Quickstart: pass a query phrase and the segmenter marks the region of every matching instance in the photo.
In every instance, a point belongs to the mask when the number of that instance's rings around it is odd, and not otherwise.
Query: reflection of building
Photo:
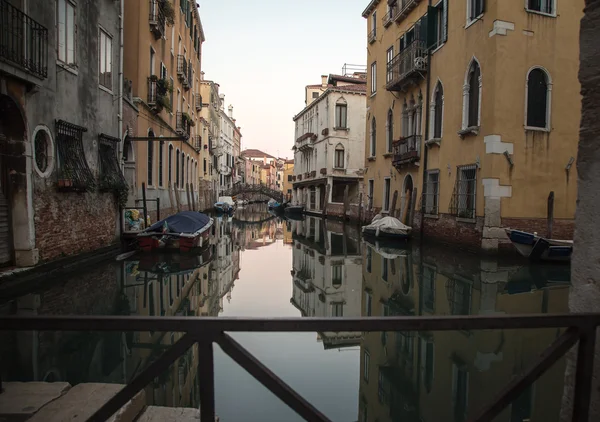
[[[512,377],[528,367],[559,334],[557,329],[544,330],[510,330],[366,333],[361,343],[360,421],[378,420],[382,422],[396,420],[435,422],[448,420],[463,421],[489,402]],[[460,255],[459,259],[444,250],[425,249],[422,256],[417,250],[377,249],[367,246],[364,251],[362,316],[427,315],[452,315],[554,313],[567,312],[568,285],[560,282],[569,281],[568,270],[504,267]],[[558,421],[563,388],[564,360],[556,364],[505,412],[497,421]]]
[[[293,266],[292,270],[293,288],[292,304],[301,311],[302,316],[315,317],[360,317],[361,286],[362,282],[360,244],[357,240],[357,232],[352,239],[342,228],[337,230],[331,224],[325,230],[325,220],[309,217],[305,221],[292,221],[293,240]],[[358,345],[362,333],[350,332],[325,332],[319,334],[325,348],[333,348]]]

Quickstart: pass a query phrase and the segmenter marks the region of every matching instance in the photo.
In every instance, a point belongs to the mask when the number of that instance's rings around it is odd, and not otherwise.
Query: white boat
[[[573,240],[568,240],[548,239],[537,235],[537,233],[531,233],[507,228],[505,230],[509,238],[519,253],[525,257],[535,261],[539,260],[543,261],[566,262],[570,261],[573,249]]]
[[[401,239],[409,239],[411,232],[411,227],[405,225],[399,220],[391,216],[382,217],[378,215],[373,219],[372,223],[362,228],[362,231],[364,235],[374,236],[376,238]]]
[[[221,196],[218,200],[214,205],[215,211],[217,212],[226,213],[230,213],[234,211],[235,207],[235,203],[232,197],[230,196]]]

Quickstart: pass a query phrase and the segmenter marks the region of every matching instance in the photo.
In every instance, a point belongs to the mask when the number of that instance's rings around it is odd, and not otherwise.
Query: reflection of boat
[[[567,266],[560,266],[538,265],[534,264],[522,267],[517,272],[510,276],[504,287],[504,292],[510,294],[526,293],[535,290],[570,285],[570,268]]]
[[[226,213],[228,214],[233,212],[235,208],[235,203],[232,197],[224,196],[223,197],[219,197],[218,201],[214,204],[214,208],[217,213]]]
[[[405,225],[397,219],[393,217],[387,216],[388,217],[374,218],[372,223],[362,228],[363,235],[373,236],[376,238],[407,239],[410,237],[411,227]]]
[[[271,199],[268,203],[268,209],[276,213],[280,213],[284,211],[286,207],[286,204],[280,203],[278,201]]]
[[[172,249],[187,252],[193,249],[201,248],[209,243],[207,242],[210,232],[210,228],[213,224],[213,219],[203,213],[192,211],[183,211],[159,221],[147,229],[137,235],[139,246],[143,251],[148,252],[158,249]]]
[[[304,206],[296,205],[297,206],[292,205],[285,208],[285,214],[288,215],[301,215],[304,211]]]
[[[191,272],[208,264],[213,258],[212,248],[208,248],[201,254],[143,254],[139,257],[139,261],[137,265],[137,271],[142,271],[156,274],[167,275],[177,275]]]
[[[370,247],[375,250],[375,252],[385,258],[390,259],[394,259],[401,256],[406,256],[409,254],[409,250],[401,247],[406,245],[405,243],[399,244],[390,239],[376,239],[370,236],[363,238],[363,241]]]
[[[517,230],[505,229],[509,238],[519,253],[523,256],[532,260],[536,260],[562,262],[566,262],[570,261],[573,249],[573,241],[569,240],[564,240],[548,239],[538,236],[537,233],[530,233]]]

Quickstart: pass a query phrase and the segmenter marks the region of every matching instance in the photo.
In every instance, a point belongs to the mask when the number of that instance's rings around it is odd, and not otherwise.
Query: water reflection
[[[546,266],[528,266],[485,259],[445,248],[423,245],[372,244],[362,240],[358,230],[338,222],[316,218],[287,221],[270,214],[263,203],[237,210],[233,218],[216,218],[210,246],[202,255],[141,255],[88,268],[84,273],[45,283],[43,287],[0,304],[0,313],[25,315],[86,314],[161,316],[270,316],[339,317],[410,315],[478,315],[568,312],[569,268]],[[386,421],[402,420],[441,421],[464,421],[469,414],[488,402],[513,376],[527,367],[558,334],[558,330],[500,330],[488,331],[355,333],[351,332],[307,334],[268,334],[242,333],[235,338],[333,420]],[[20,332],[0,334],[0,369],[4,380],[127,383],[182,335],[178,333],[141,332],[119,333]],[[282,416],[282,405],[269,393],[259,394],[256,384],[242,369],[216,355],[217,411],[223,422],[257,411],[263,421],[299,420],[290,412]],[[185,407],[199,407],[198,353],[194,347],[145,390],[148,404]],[[564,369],[562,360],[502,414],[501,421],[558,421]],[[241,394],[230,394],[234,386]]]

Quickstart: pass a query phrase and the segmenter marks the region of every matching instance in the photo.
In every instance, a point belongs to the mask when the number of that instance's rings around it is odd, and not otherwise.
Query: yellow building
[[[368,22],[368,93],[365,150],[366,160],[365,187],[372,212],[390,212],[394,192],[398,191],[397,207],[391,212],[416,229],[449,242],[459,242],[470,248],[497,251],[508,244],[502,226],[545,233],[548,196],[554,191],[554,237],[571,239],[576,196],[576,159],[581,103],[577,76],[579,23],[582,16],[583,0],[564,2],[526,2],[529,8],[523,8],[523,0],[483,1],[436,1],[432,8],[423,0],[372,1],[362,13]]]
[[[192,207],[186,190],[195,191],[197,196],[200,154],[203,147],[200,140],[202,99],[200,92],[201,66],[201,48],[205,39],[196,3],[185,0],[179,1],[158,0],[138,2],[125,2],[124,33],[124,77],[131,82],[132,94],[139,113],[135,127],[126,127],[134,135],[131,140],[136,169],[135,186],[139,199],[142,182],[146,184],[148,199],[160,198],[163,216],[179,208],[187,209]]]
[[[217,165],[217,144],[220,134],[220,120],[219,113],[220,107],[219,84],[209,80],[204,80],[204,73],[201,72],[202,79],[200,83],[200,92],[203,99],[203,106],[201,112],[203,149],[205,154],[202,157],[202,184],[205,185],[209,184],[211,194],[217,191],[218,176]],[[218,198],[212,197],[212,201],[206,199],[207,207],[211,205]]]
[[[293,182],[294,170],[294,162],[293,158],[288,160],[285,160],[284,164],[283,179],[283,186],[282,190],[287,201],[291,201],[292,197]]]

